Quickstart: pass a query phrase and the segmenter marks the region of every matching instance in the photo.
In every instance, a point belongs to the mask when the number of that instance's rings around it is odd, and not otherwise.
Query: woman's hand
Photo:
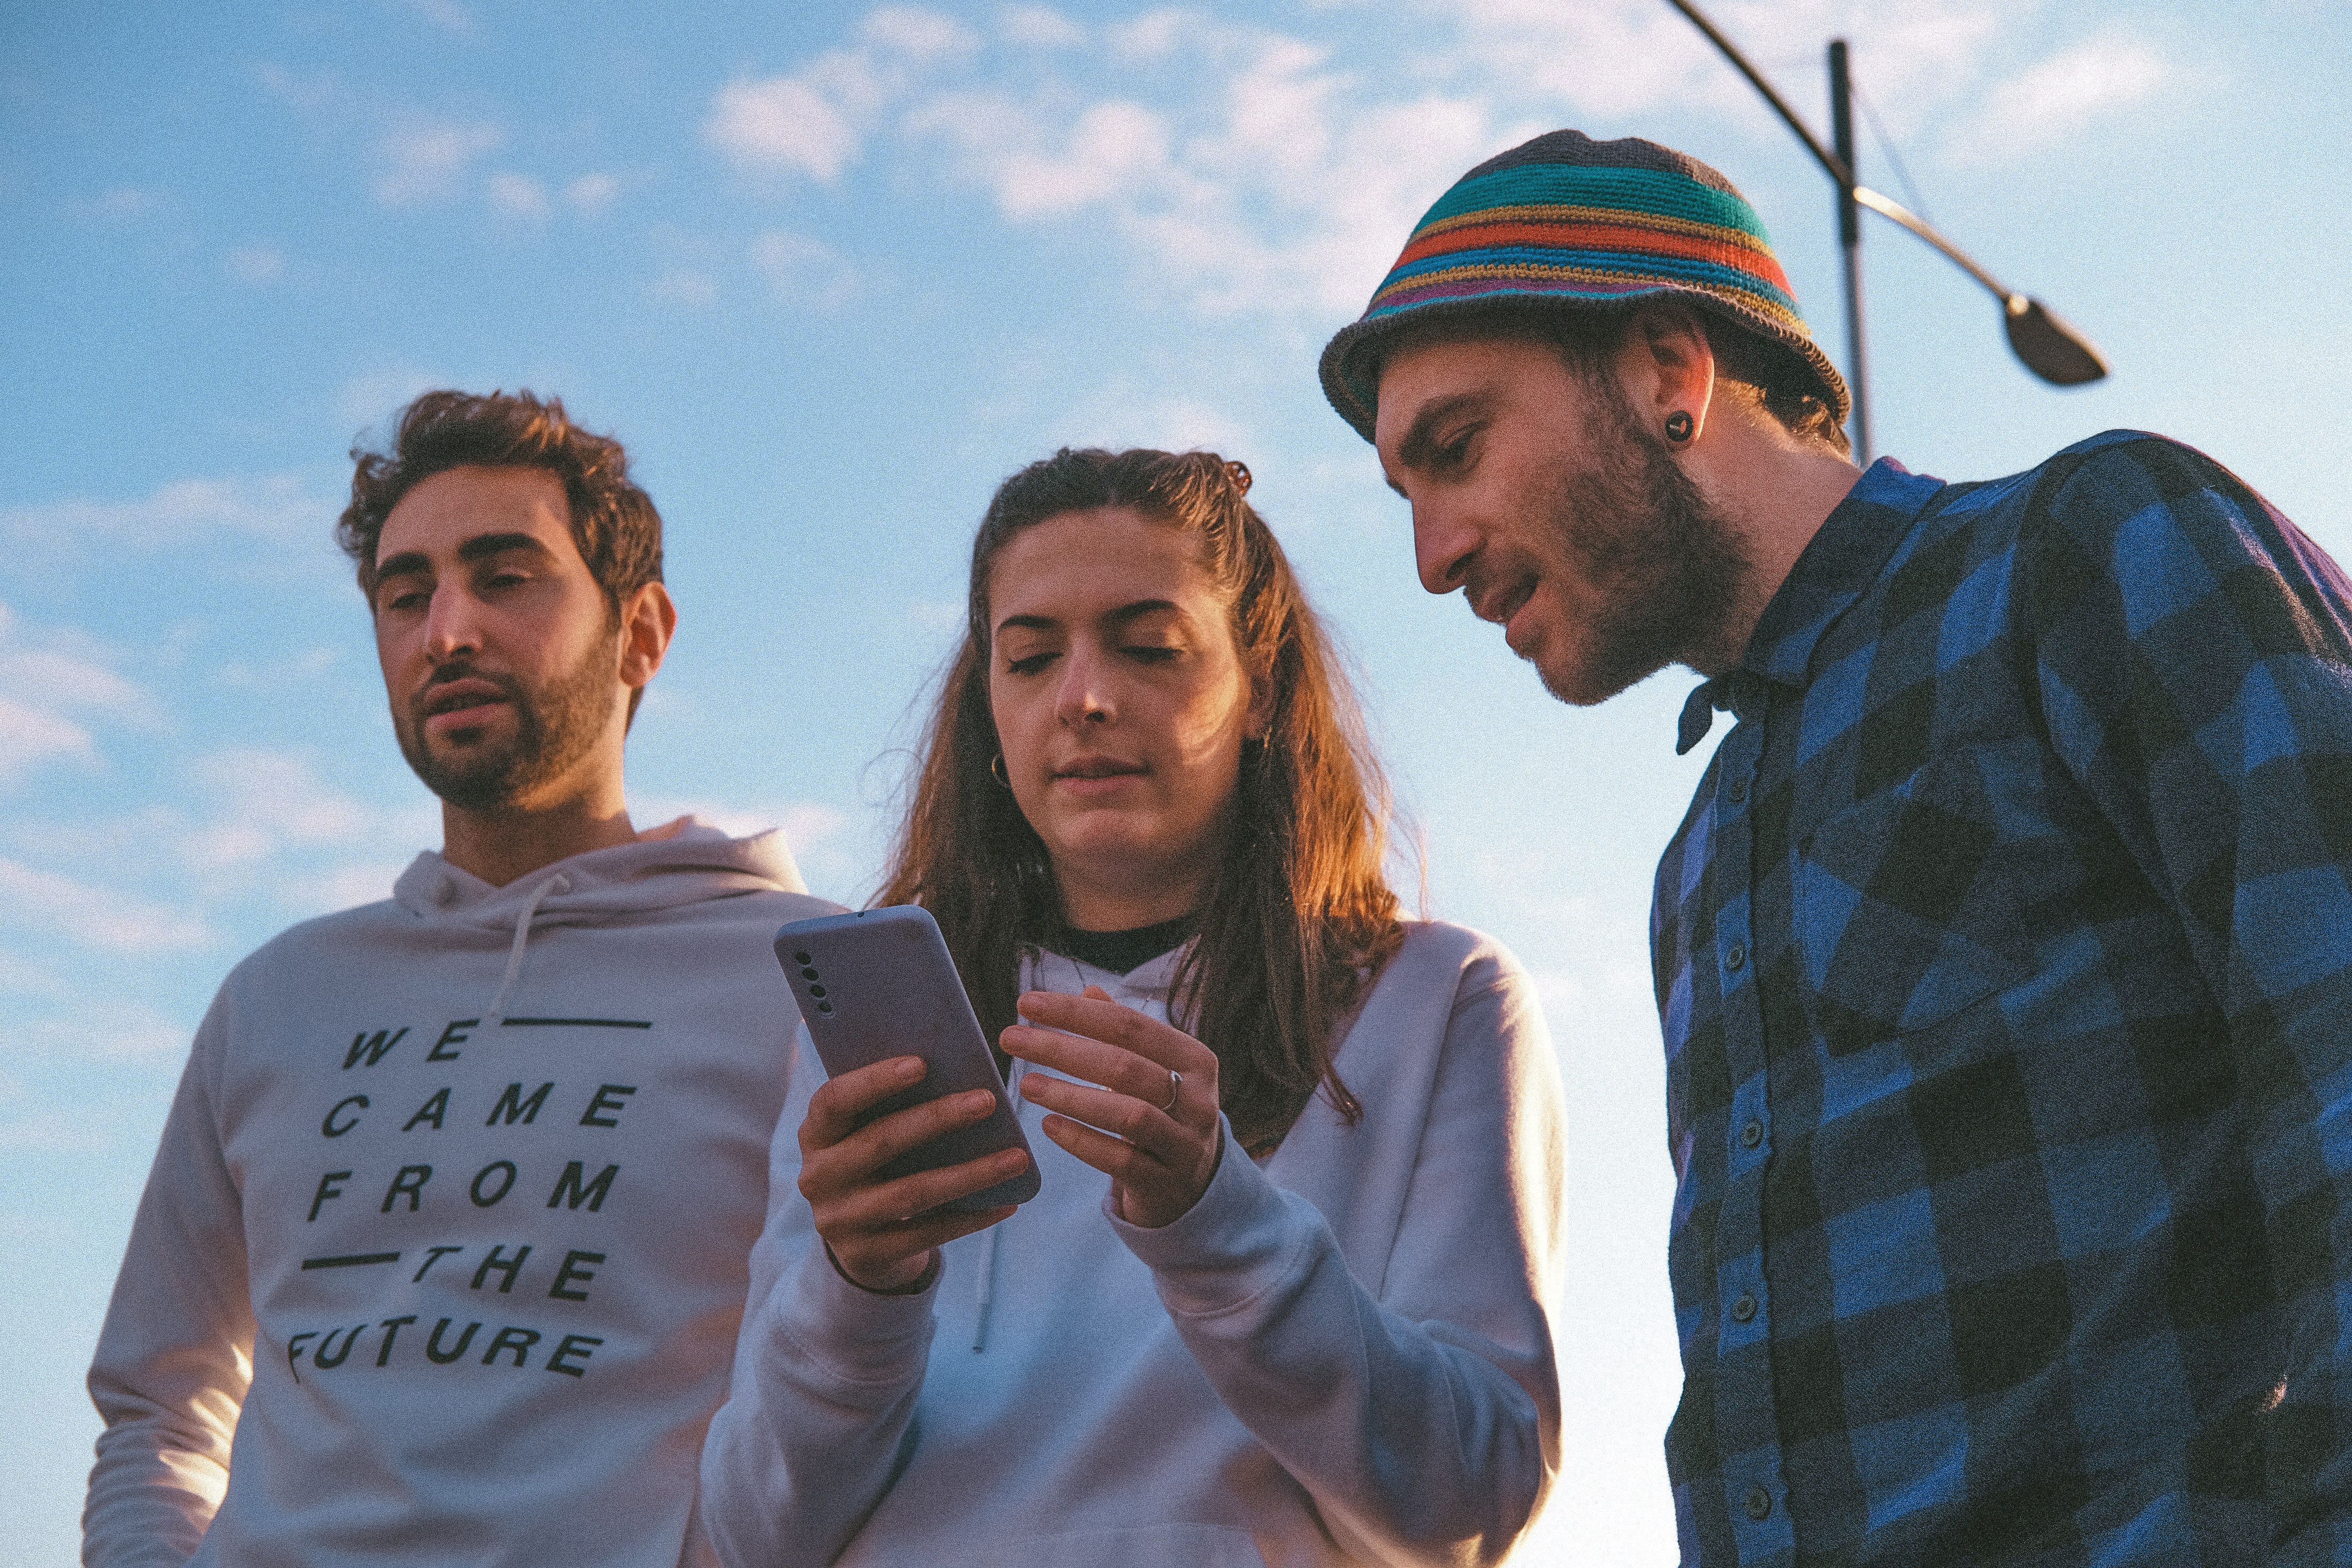
[[[1058,1114],[1045,1118],[1043,1131],[1060,1146],[1112,1178],[1119,1216],[1130,1224],[1155,1229],[1179,1218],[1199,1200],[1217,1168],[1223,1144],[1216,1057],[1208,1047],[1171,1026],[1115,1003],[1100,987],[1089,986],[1083,996],[1036,991],[1022,995],[1018,1009],[1032,1025],[1013,1025],[1000,1038],[1008,1054],[1066,1077],[1030,1073],[1021,1079],[1022,1097]]]
[[[923,1278],[934,1247],[1001,1221],[1015,1211],[1013,1205],[975,1212],[938,1212],[940,1205],[1008,1180],[1026,1168],[1029,1155],[1018,1149],[1001,1151],[965,1163],[887,1180],[877,1173],[891,1161],[955,1129],[982,1121],[989,1114],[996,1098],[985,1089],[949,1095],[859,1124],[875,1105],[918,1084],[928,1068],[919,1058],[889,1058],[830,1079],[814,1092],[798,1135],[803,1159],[798,1186],[814,1212],[815,1227],[843,1275],[870,1291],[901,1291]]]

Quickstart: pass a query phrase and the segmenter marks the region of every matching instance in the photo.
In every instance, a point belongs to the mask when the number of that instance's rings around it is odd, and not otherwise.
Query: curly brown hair
[[[1198,940],[1179,966],[1171,993],[1171,1016],[1218,1053],[1222,1101],[1244,1146],[1258,1152],[1280,1141],[1319,1086],[1342,1118],[1355,1122],[1362,1109],[1332,1061],[1342,1026],[1403,939],[1398,900],[1382,873],[1389,797],[1339,660],[1270,530],[1244,498],[1247,472],[1211,453],[1066,448],[1007,479],[989,506],[972,549],[966,636],[940,693],[912,801],[879,901],[923,904],[938,921],[990,1039],[1014,1021],[1020,954],[1053,941],[1065,919],[1045,845],[991,772],[1000,749],[990,703],[990,572],[995,556],[1018,531],[1053,518],[1105,508],[1130,508],[1196,536],[1201,564],[1230,607],[1231,630],[1244,668],[1272,694],[1271,721],[1263,743],[1245,744],[1232,833],[1198,909]]]
[[[486,395],[443,389],[422,394],[400,412],[391,451],[383,454],[354,446],[351,501],[336,523],[336,541],[355,563],[361,591],[373,600],[378,540],[386,519],[409,489],[434,474],[466,466],[537,468],[555,475],[564,484],[572,539],[614,615],[636,590],[663,577],[662,520],[647,494],[627,478],[627,456],[618,440],[586,432],[571,422],[559,397],[542,400],[527,389],[511,395],[497,391]]]

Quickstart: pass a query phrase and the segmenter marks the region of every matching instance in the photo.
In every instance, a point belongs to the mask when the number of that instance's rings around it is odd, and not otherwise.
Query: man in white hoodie
[[[832,909],[807,895],[779,834],[736,840],[689,818],[639,832],[623,801],[623,738],[677,622],[661,574],[660,520],[614,442],[579,431],[554,399],[434,392],[405,409],[390,453],[362,453],[339,531],[368,600],[400,750],[443,804],[444,849],[419,855],[386,900],[295,926],[235,968],[198,1031],[139,1212],[89,1382],[105,1422],[85,1512],[85,1563],[675,1563],[687,1549],[702,1432],[723,1396],[798,1019],[768,944],[778,924]]]

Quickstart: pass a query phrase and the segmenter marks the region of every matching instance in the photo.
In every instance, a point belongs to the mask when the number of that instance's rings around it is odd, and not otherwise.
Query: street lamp
[[[1840,224],[1849,337],[1855,444],[1865,464],[1871,452],[1859,258],[1859,207],[1867,207],[1897,223],[1934,247],[1983,286],[2002,306],[2004,329],[2012,350],[2032,373],[2055,385],[2077,385],[2104,377],[2108,365],[2094,344],[2040,301],[2010,289],[1972,258],[1907,208],[1855,181],[1847,47],[1842,39],[1829,45],[1835,153],[1826,150],[1758,70],[1690,0],[1670,0],[1750,82],[1840,187]]]

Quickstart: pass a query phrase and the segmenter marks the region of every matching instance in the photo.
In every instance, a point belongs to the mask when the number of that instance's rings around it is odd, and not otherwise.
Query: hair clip
[[[1252,474],[1247,466],[1240,461],[1228,459],[1224,466],[1232,480],[1239,491],[1245,496],[1252,486]]]

